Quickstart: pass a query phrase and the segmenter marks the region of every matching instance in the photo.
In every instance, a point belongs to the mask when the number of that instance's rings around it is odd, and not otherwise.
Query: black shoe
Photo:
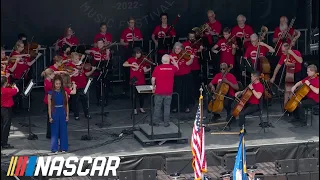
[[[290,123],[295,122],[299,122],[300,120],[301,119],[295,117],[293,118],[288,122],[292,122]]]
[[[80,117],[76,116],[78,117],[75,117],[75,120],[78,121],[80,120]]]
[[[92,119],[91,115],[90,116],[89,114],[84,116],[88,119]]]
[[[222,117],[221,116],[220,114],[214,114],[214,117],[218,119]]]
[[[3,147],[1,148],[6,149],[13,149],[15,147],[10,145],[11,144],[6,144],[1,146]]]
[[[164,124],[164,127],[169,127],[170,126],[170,122],[169,124],[168,122]]]
[[[47,135],[46,138],[47,139],[51,139],[51,136]]]

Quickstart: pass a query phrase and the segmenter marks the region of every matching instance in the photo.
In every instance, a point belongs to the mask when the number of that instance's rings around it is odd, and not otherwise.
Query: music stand
[[[31,130],[31,117],[30,108],[31,110],[30,95],[32,90],[36,83],[33,82],[33,80],[32,78],[29,82],[28,86],[27,87],[22,93],[22,97],[24,98],[28,98],[28,110],[27,108],[28,115],[28,119],[29,123],[28,121],[29,126],[28,131],[29,134],[27,139],[30,140],[36,140],[38,139],[37,135],[33,134]]]
[[[92,138],[90,135],[90,129],[89,118],[87,118],[87,135],[83,135],[81,138],[81,140],[91,140]],[[91,83],[92,85],[92,80],[94,79],[90,78],[89,79],[83,91],[84,95],[86,95],[89,90]]]
[[[135,49],[133,48],[138,47],[143,48],[143,40],[133,40],[135,41],[131,41],[127,42],[129,43],[128,47],[131,49]]]
[[[173,45],[176,41],[175,42],[176,38],[174,37],[168,37],[164,38],[158,38],[158,49],[165,50],[167,50],[167,52],[165,53],[170,54],[170,52],[173,47]]]
[[[19,85],[21,80],[22,83],[22,91],[25,91],[25,78],[24,78],[27,73],[28,75],[28,73],[30,70],[30,68],[29,68],[25,71],[24,72],[18,81],[17,85],[18,83]],[[30,125],[29,123],[25,123],[25,118],[24,118],[24,122],[18,123],[23,127],[28,127]],[[36,126],[33,124],[31,124],[34,128]],[[22,101],[22,105],[24,102],[25,101]],[[30,97],[28,97],[29,99],[30,102]],[[23,116],[25,117],[27,116]],[[18,102],[19,104],[19,101]]]

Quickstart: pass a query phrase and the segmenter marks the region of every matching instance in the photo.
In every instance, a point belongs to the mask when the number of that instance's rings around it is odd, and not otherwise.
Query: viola
[[[248,86],[246,89],[245,88],[241,94],[241,97],[239,101],[235,106],[232,112],[232,116],[234,117],[238,117],[241,111],[242,111],[246,104],[253,94],[253,93],[249,88]],[[260,78],[263,78],[263,73],[261,76],[250,83],[251,84],[252,84]],[[238,98],[237,96],[236,98]]]
[[[229,91],[229,87],[230,88],[228,84],[224,82],[220,81],[218,85],[214,94],[215,94],[214,102],[211,100],[208,105],[208,110],[211,112],[222,112],[222,111],[224,107],[224,98]],[[223,74],[222,79],[228,74],[233,67],[234,66],[230,66]]]
[[[309,93],[310,89],[311,88],[304,83],[302,84],[296,91],[286,104],[285,103],[284,109],[289,112],[293,112],[297,107],[300,103],[303,98]],[[308,81],[319,76],[319,73],[316,74],[308,79]]]

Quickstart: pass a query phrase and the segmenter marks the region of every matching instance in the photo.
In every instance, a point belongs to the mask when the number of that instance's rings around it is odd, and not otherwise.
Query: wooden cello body
[[[285,82],[285,88],[284,101],[284,105],[286,105],[286,104],[292,96],[292,94],[291,90],[294,85],[294,74],[295,66],[286,66],[285,69],[286,67]]]
[[[300,103],[303,98],[309,93],[310,89],[311,88],[304,83],[296,92],[289,100],[285,105],[284,108],[286,110],[289,112],[293,112],[297,107]],[[312,78],[316,77],[320,74],[316,74],[316,75],[308,79],[309,81]]]
[[[263,73],[263,78],[266,84],[269,88],[268,88],[265,89],[263,96],[265,100],[269,99],[269,101],[272,97],[271,92],[268,91],[268,89],[270,90],[271,86],[270,80],[271,68],[270,64],[267,58],[265,57],[261,57],[259,58],[260,64],[261,73]]]
[[[215,96],[214,100],[215,101],[211,100],[208,105],[208,109],[209,111],[219,113],[217,112],[222,112],[222,111],[224,107],[224,100],[225,94],[226,96],[229,91],[229,87],[230,88],[228,84],[224,82],[221,81],[218,85],[214,96]],[[230,66],[223,75],[222,78],[223,79],[232,68],[232,66]]]
[[[238,117],[240,113],[241,112],[248,101],[253,94],[251,90],[248,88],[246,88],[243,92],[239,102],[236,104],[232,112],[232,116],[234,117]]]

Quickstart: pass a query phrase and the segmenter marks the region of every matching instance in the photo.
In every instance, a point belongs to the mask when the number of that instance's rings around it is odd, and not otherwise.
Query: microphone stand
[[[100,128],[102,128],[104,125],[104,116],[107,116],[108,113],[106,112],[104,112],[104,106],[103,101],[105,98],[105,94],[103,93],[104,89],[104,85],[103,81],[106,77],[107,73],[107,70],[105,73],[105,68],[107,67],[102,67],[101,72],[100,70],[100,75],[98,76],[97,81],[100,81],[100,98],[99,102],[101,106],[101,109],[100,113],[101,117],[101,121],[100,123],[96,123],[96,125]],[[106,126],[110,126],[111,124],[107,122]]]

